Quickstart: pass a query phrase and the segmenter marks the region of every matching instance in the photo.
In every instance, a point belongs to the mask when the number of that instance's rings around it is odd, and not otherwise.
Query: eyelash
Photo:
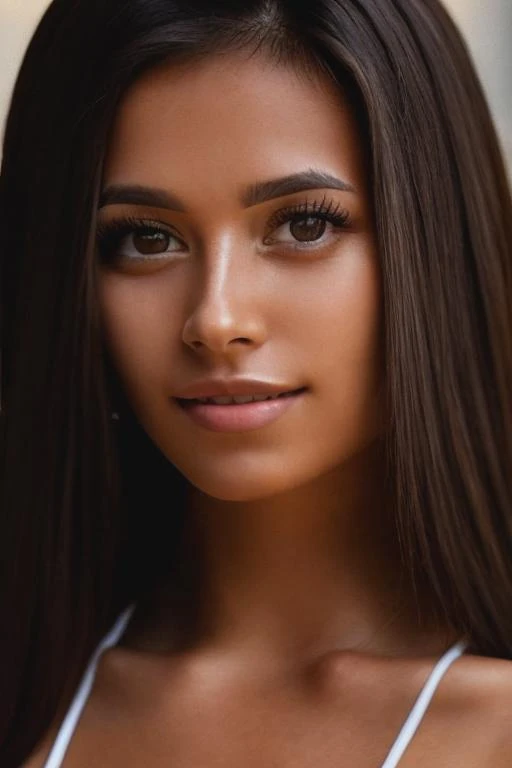
[[[269,224],[270,229],[274,229],[286,223],[294,223],[309,218],[315,218],[330,223],[337,228],[341,229],[345,229],[349,227],[351,223],[349,212],[341,207],[340,203],[336,204],[334,200],[328,201],[325,196],[321,201],[308,201],[277,211],[271,218]]]
[[[181,241],[181,238],[168,227],[156,221],[127,216],[99,225],[97,231],[97,240],[99,252],[102,260],[107,261],[115,256],[115,252],[121,242],[126,236],[136,233],[140,236],[161,233]],[[295,223],[308,218],[313,218],[330,223],[337,229],[348,229],[351,224],[351,218],[349,212],[333,200],[329,201],[325,197],[320,201],[307,201],[279,210],[269,219],[268,227],[270,232],[287,223]],[[301,248],[301,243],[297,240],[297,248]],[[307,246],[307,243],[303,243],[302,247]]]
[[[124,216],[98,226],[96,238],[101,259],[106,261],[112,258],[116,249],[124,238],[129,235],[137,233],[139,236],[148,235],[159,233],[172,236],[179,240],[178,236],[173,234],[171,230],[157,221],[128,216]]]

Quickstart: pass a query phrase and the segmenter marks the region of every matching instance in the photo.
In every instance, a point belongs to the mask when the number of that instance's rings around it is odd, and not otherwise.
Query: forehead
[[[356,123],[341,90],[325,76],[318,74],[308,76],[290,66],[276,65],[259,56],[247,57],[229,54],[186,65],[167,64],[148,73],[131,87],[122,100],[110,136],[104,175],[106,183],[140,183],[162,188],[179,185],[182,193],[186,194],[186,188],[200,181],[205,193],[214,195],[231,187],[247,184],[258,179],[293,173],[308,167],[315,167],[341,174],[355,185],[361,184],[362,152]]]

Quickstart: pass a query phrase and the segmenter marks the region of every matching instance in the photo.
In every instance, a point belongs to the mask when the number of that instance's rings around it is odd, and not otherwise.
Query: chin
[[[204,494],[221,501],[242,502],[249,502],[271,497],[285,492],[293,487],[294,483],[286,483],[286,478],[269,476],[269,473],[259,473],[249,474],[209,472],[204,470],[200,472],[188,472],[180,468],[180,472],[184,475],[188,482]]]
[[[297,461],[277,461],[275,456],[239,456],[217,457],[209,461],[203,457],[202,461],[178,460],[176,456],[168,458],[189,483],[204,494],[222,501],[247,502],[273,497],[291,490],[301,485],[303,481],[303,473],[297,472]]]

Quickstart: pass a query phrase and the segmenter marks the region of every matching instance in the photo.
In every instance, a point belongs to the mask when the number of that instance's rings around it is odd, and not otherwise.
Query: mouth
[[[190,398],[175,398],[177,403],[183,408],[192,407],[199,404],[205,405],[224,406],[241,406],[253,403],[257,403],[270,401],[293,397],[304,392],[305,388],[274,394],[258,394],[236,395],[225,395],[212,397]]]
[[[281,393],[265,394],[221,395],[217,396],[194,398],[173,398],[181,410],[185,414],[196,424],[210,431],[217,432],[241,432],[254,430],[268,425],[277,420],[296,403],[301,400],[306,391],[306,387]]]

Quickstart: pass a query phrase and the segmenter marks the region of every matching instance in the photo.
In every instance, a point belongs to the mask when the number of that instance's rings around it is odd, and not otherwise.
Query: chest
[[[367,691],[316,690],[307,685],[285,687],[278,690],[225,690],[211,680],[197,688],[186,686],[152,696],[149,692],[142,693],[137,701],[130,695],[124,703],[101,696],[101,690],[92,696],[84,712],[61,768],[84,768],[89,765],[104,765],[110,768],[133,768],[147,765],[153,768],[300,768],[354,768],[381,768],[415,700],[389,688],[369,697]],[[491,743],[468,717],[452,719],[434,701],[400,763],[398,768],[478,768],[494,765]]]

